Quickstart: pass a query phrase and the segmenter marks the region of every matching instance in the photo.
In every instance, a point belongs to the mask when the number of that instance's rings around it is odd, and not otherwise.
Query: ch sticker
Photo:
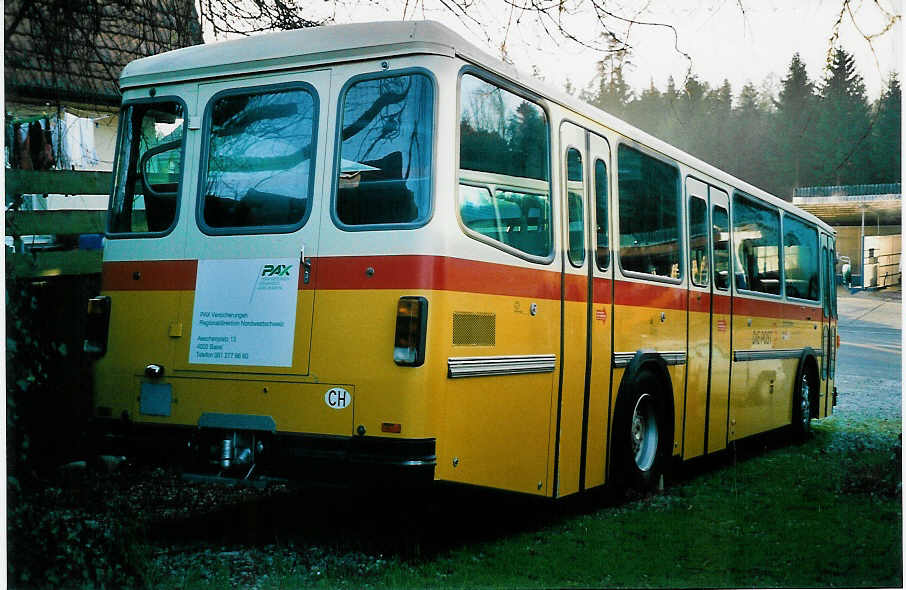
[[[351,404],[352,401],[350,392],[342,388],[331,388],[326,393],[324,398],[326,403],[330,408],[339,410],[340,409],[344,409]]]

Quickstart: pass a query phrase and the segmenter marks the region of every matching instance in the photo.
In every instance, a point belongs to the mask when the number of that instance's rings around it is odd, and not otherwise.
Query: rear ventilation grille
[[[494,346],[496,342],[496,315],[492,313],[453,312],[453,346]]]

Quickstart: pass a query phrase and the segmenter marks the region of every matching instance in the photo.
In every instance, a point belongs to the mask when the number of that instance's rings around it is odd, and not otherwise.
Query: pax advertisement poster
[[[198,260],[189,362],[199,364],[292,367],[299,266],[297,258],[267,258],[263,259],[218,260]]]

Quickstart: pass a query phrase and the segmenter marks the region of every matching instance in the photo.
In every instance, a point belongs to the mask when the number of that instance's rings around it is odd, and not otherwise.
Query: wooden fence
[[[87,234],[101,234],[105,230],[107,210],[50,210],[26,211],[12,210],[5,213],[6,235],[13,236],[18,244],[18,237],[32,235],[56,235],[58,239]],[[100,195],[108,194],[112,181],[110,172],[62,171],[41,171],[5,169],[5,191],[7,198],[25,194]],[[23,252],[18,246],[15,253],[6,253],[6,277],[23,278],[96,274],[101,271],[102,251],[73,249]]]

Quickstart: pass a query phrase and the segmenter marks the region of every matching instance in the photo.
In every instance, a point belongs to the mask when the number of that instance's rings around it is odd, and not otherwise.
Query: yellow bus
[[[518,73],[435,22],[392,22],[334,26],[264,35],[181,49],[129,63],[119,78],[123,97],[100,296],[91,300],[85,350],[95,355],[94,418],[110,444],[149,449],[217,478],[254,478],[265,475],[309,479],[333,472],[404,474],[558,498],[608,483],[644,489],[652,487],[669,464],[721,451],[735,440],[786,426],[806,435],[811,422],[833,412],[836,335],[834,231],[820,220],[609,115]]]

